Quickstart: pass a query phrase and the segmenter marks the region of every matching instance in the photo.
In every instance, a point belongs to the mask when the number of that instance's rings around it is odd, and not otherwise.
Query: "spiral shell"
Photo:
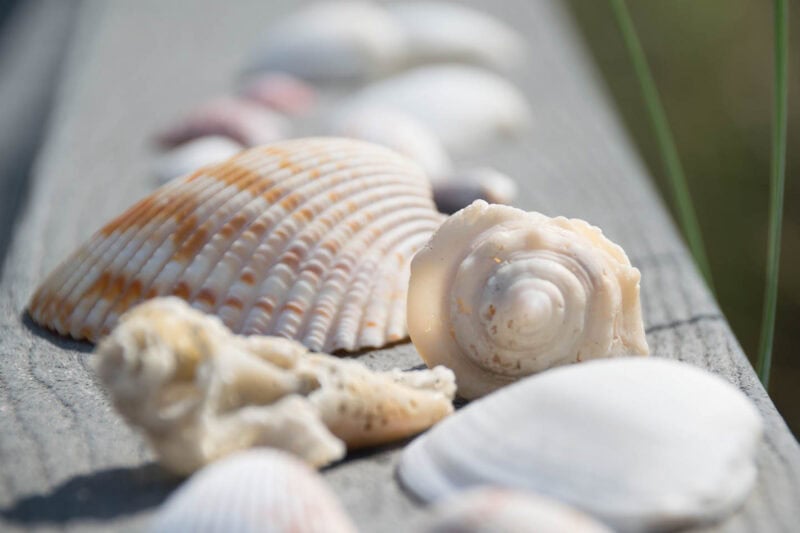
[[[632,267],[623,250],[605,238],[599,229],[577,219],[553,218],[537,213],[478,201],[447,219],[413,261],[408,304],[408,322],[411,339],[428,365],[443,364],[456,372],[459,394],[466,398],[478,397],[524,376],[555,366],[596,358],[648,353],[639,301],[639,271]]]
[[[313,138],[288,141],[244,151],[226,162],[204,168],[159,189],[100,230],[46,279],[30,300],[29,311],[36,323],[79,339],[95,340],[113,327],[119,315],[143,299],[176,294],[198,309],[218,315],[235,333],[268,334],[297,339],[313,350],[352,350],[383,345],[406,337],[405,310],[410,260],[444,218],[434,209],[429,182],[416,165],[388,149],[359,141],[330,138]]]
[[[155,516],[149,530],[154,533],[184,531],[255,533],[357,533],[355,527],[332,492],[319,475],[304,464],[287,454],[279,451],[263,449],[237,453],[198,472],[170,496]]]

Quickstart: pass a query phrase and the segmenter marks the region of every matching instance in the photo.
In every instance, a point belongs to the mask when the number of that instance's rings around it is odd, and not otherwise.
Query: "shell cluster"
[[[420,354],[429,365],[442,364],[455,370],[461,397],[476,398],[527,375],[555,366],[597,358],[648,353],[639,301],[639,271],[631,265],[623,250],[603,236],[601,231],[581,220],[549,217],[538,213],[477,201],[446,220],[412,262],[408,310],[409,334]]]
[[[139,305],[123,316],[118,327],[98,345],[93,364],[102,383],[106,386],[117,409],[147,436],[164,466],[178,473],[189,473],[234,451],[257,446],[268,446],[289,451],[318,467],[344,457],[346,447],[358,448],[392,441],[417,433],[451,413],[455,386],[452,372],[444,368],[407,372],[372,372],[358,362],[321,354],[310,354],[301,344],[282,338],[259,336],[244,337],[233,335],[218,318],[199,312],[177,298],[158,298]]]
[[[294,140],[248,150],[223,163],[202,168],[184,179],[168,183],[108,224],[49,275],[30,300],[29,311],[35,322],[78,339],[96,340],[110,331],[122,313],[144,299],[172,295],[180,296],[198,309],[216,314],[235,333],[266,334],[296,339],[314,351],[353,350],[384,345],[406,337],[405,307],[411,256],[425,243],[444,217],[435,210],[428,181],[416,165],[388,149],[354,140],[319,138]]]

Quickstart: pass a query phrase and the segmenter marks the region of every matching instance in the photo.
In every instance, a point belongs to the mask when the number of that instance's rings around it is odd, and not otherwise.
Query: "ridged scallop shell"
[[[640,272],[630,264],[622,248],[608,240],[599,229],[579,219],[551,218],[538,213],[477,201],[446,220],[412,262],[408,307],[409,334],[421,356],[429,366],[441,364],[453,369],[457,377],[459,395],[465,398],[475,398],[530,374],[555,366],[599,358],[648,353],[641,313],[639,293]]]
[[[387,8],[396,22],[405,33],[408,46],[409,63],[452,62],[472,63],[502,70],[510,70],[520,65],[525,58],[525,41],[514,29],[488,14],[466,6],[449,2],[424,2],[405,1],[387,4]]]
[[[242,97],[283,113],[290,115],[305,115],[314,107],[316,100],[316,92],[312,87],[298,78],[282,72],[267,72],[256,76],[245,83],[240,92]]]
[[[162,147],[171,148],[201,137],[212,136],[222,136],[227,137],[245,146],[254,146],[288,138],[290,129],[289,122],[281,115],[254,102],[233,98],[219,98],[203,104],[194,109],[187,115],[157,135],[157,141]]]
[[[356,533],[356,529],[338,501],[319,474],[288,454],[274,450],[263,449],[238,453],[207,467],[197,473],[171,495],[155,516],[149,530],[154,533],[171,533],[183,531],[230,533],[262,532],[267,533]]]
[[[741,505],[757,479],[755,457],[764,426],[756,407],[743,393],[715,375],[685,363],[659,358],[621,358],[560,367],[535,375],[470,404],[429,431],[405,448],[398,468],[401,482],[423,500],[434,501],[468,488],[489,485],[535,491],[569,503],[600,518],[616,530],[633,531],[672,529],[723,517]]]
[[[370,85],[354,95],[344,104],[343,109],[350,110],[366,107],[379,107],[396,109],[412,116],[428,127],[452,154],[468,152],[481,144],[501,138],[517,135],[526,128],[530,120],[529,106],[523,94],[507,80],[487,70],[463,65],[446,64],[416,68]]]
[[[227,137],[217,136],[207,136],[198,138],[180,145],[158,156],[154,163],[154,172],[159,182],[163,184],[175,178],[183,176],[204,166],[220,162],[228,159],[243,150],[244,146]]]
[[[382,6],[371,2],[355,0],[312,3],[273,23],[264,33],[264,40],[255,51],[248,67],[248,72],[280,71],[314,82],[353,82],[371,78],[394,69],[404,61],[406,41],[403,31]]]
[[[367,106],[333,117],[330,129],[333,135],[359,139],[385,146],[399,152],[420,165],[435,186],[452,172],[452,161],[443,144],[429,128],[411,115],[389,108]]]
[[[588,515],[561,502],[530,492],[517,491],[493,487],[483,487],[456,494],[435,506],[430,523],[422,530],[426,533],[611,533],[611,530]]]
[[[405,311],[410,259],[444,218],[434,209],[429,183],[416,164],[383,147],[347,139],[315,138],[288,141],[248,150],[223,163],[205,168],[159,189],[100,230],[48,277],[32,297],[28,310],[36,323],[76,338],[94,340],[111,330],[119,315],[143,299],[176,294],[198,309],[218,315],[235,333],[275,335],[299,340],[312,350],[352,350],[383,345],[406,337]]]

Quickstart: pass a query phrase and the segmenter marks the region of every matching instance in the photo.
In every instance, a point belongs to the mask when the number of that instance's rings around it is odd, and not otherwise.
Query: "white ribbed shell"
[[[478,201],[447,219],[413,261],[409,292],[408,315],[409,333],[418,351],[429,366],[442,364],[456,373],[459,395],[465,398],[475,398],[527,375],[555,366],[596,358],[648,353],[639,300],[639,271],[632,267],[622,248],[605,238],[600,230],[581,220],[549,217],[538,213]]]
[[[51,274],[35,293],[28,307],[35,322],[78,339],[94,340],[111,330],[119,315],[143,299],[169,295],[178,295],[200,310],[216,314],[236,333],[277,335],[298,340],[313,350],[351,350],[380,346],[406,337],[405,310],[410,260],[444,218],[434,209],[429,182],[416,165],[388,149],[359,141],[331,138],[314,138],[288,141],[248,150],[225,162],[204,168],[162,187],[103,228]]]
[[[306,465],[287,453],[268,449],[262,449],[238,453],[209,466],[195,474],[170,497],[156,515],[150,529],[152,533],[185,531],[255,533],[355,533],[356,529],[331,491],[320,476]]]

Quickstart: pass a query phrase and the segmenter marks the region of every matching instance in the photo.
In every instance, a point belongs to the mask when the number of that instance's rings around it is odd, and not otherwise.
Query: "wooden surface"
[[[178,483],[154,464],[146,445],[112,410],[87,368],[90,346],[61,339],[33,326],[23,311],[36,282],[97,228],[153,188],[148,137],[154,130],[196,103],[228,89],[256,37],[270,19],[293,8],[297,3],[277,0],[224,3],[210,0],[117,2],[94,0],[81,3],[78,25],[67,54],[47,137],[39,152],[30,187],[30,200],[19,213],[0,283],[0,529],[136,530],[144,526],[150,514]],[[488,146],[467,158],[472,162],[490,162],[517,177],[521,188],[520,207],[588,219],[623,246],[642,273],[642,298],[650,345],[655,356],[678,358],[712,370],[741,388],[759,405],[768,429],[758,457],[760,472],[756,488],[739,513],[709,529],[724,531],[796,531],[800,520],[800,449],[756,378],[719,309],[700,280],[675,229],[606,97],[568,14],[557,1],[510,0],[484,3],[530,38],[530,57],[526,69],[513,75],[529,97],[535,124],[521,140],[500,147]],[[359,454],[324,473],[363,531],[406,531],[425,520],[425,510],[399,489],[393,474],[402,444]],[[363,360],[375,368],[412,367],[420,362],[412,346],[407,344],[362,355]],[[2,196],[0,203],[6,210],[9,200]]]

